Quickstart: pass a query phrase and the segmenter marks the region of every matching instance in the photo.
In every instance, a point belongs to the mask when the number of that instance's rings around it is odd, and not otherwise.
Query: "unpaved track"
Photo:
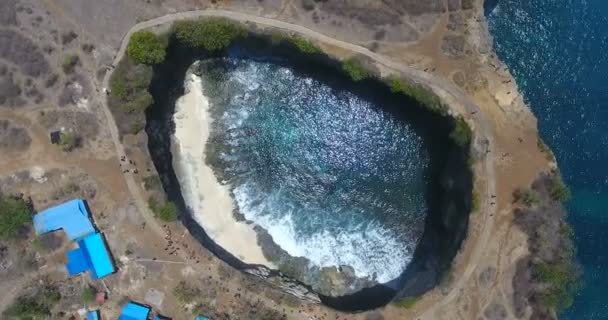
[[[435,313],[442,307],[453,301],[469,281],[478,264],[482,259],[495,222],[495,206],[490,205],[490,195],[496,195],[495,173],[493,159],[494,140],[492,128],[484,114],[480,111],[478,106],[473,102],[459,89],[449,81],[399,63],[385,56],[373,52],[361,46],[332,38],[311,29],[302,26],[273,19],[242,13],[223,10],[213,10],[209,9],[183,12],[170,14],[139,23],[132,27],[124,37],[118,52],[112,65],[117,65],[125,54],[128,40],[133,33],[144,29],[184,19],[191,19],[201,17],[222,17],[241,22],[250,22],[260,25],[268,26],[299,34],[305,37],[366,56],[387,67],[401,73],[412,80],[430,87],[440,96],[461,104],[475,124],[475,133],[478,141],[484,141],[490,151],[483,160],[483,176],[486,183],[485,195],[480,192],[482,201],[480,211],[484,213],[482,231],[473,244],[471,257],[463,274],[458,275],[458,280],[452,285],[448,294],[442,297],[418,317],[426,319],[435,319]],[[146,222],[155,232],[162,236],[162,230],[150,211],[133,177],[129,173],[125,177],[129,189],[135,200],[138,208]],[[124,148],[120,141],[118,131],[107,103],[107,98],[100,94],[100,98],[103,104],[109,127],[118,155],[125,155]],[[108,88],[111,71],[104,76],[103,87]]]

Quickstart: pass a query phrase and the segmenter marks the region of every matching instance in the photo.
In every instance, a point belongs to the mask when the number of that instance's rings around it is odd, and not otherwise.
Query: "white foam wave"
[[[274,197],[260,198],[250,184],[244,183],[234,189],[235,199],[241,213],[248,219],[263,227],[272,236],[275,243],[292,256],[299,257],[306,257],[313,264],[320,267],[347,265],[352,267],[358,277],[370,277],[382,283],[392,280],[399,276],[412,259],[414,244],[407,246],[397,239],[393,232],[377,223],[369,223],[355,227],[350,226],[346,232],[335,230],[324,230],[320,229],[316,232],[300,236],[296,228],[292,217],[293,211],[278,216],[268,213],[278,210],[273,205]]]

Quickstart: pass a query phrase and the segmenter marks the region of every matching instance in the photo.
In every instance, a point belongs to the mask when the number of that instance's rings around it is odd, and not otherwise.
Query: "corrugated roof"
[[[67,252],[68,260],[67,268],[70,276],[73,276],[83,272],[89,271],[92,279],[98,279],[108,275],[114,272],[114,267],[102,236],[100,233],[95,233],[77,242],[80,248]]]
[[[123,309],[121,314],[117,320],[146,320],[150,312],[150,308],[133,302],[129,302]]]
[[[90,220],[90,215],[83,200],[81,199],[75,199],[47,209],[35,215],[33,221],[36,232],[40,235],[57,230],[62,229],[71,240],[77,240],[94,233],[95,230]]]

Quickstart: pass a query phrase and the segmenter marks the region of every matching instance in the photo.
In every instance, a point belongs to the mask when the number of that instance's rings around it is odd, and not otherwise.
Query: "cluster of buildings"
[[[89,209],[85,201],[81,199],[74,199],[40,212],[34,216],[33,222],[36,233],[41,235],[62,229],[67,237],[76,244],[77,248],[67,252],[68,261],[66,267],[69,276],[73,276],[88,272],[92,280],[100,279],[117,271],[106,242],[102,233],[95,228]],[[145,305],[129,301],[123,308],[118,320],[150,320],[151,308]],[[99,310],[92,310],[85,313],[86,320],[101,320]],[[157,315],[151,320],[165,320],[169,318]],[[208,318],[197,316],[194,320],[209,320]]]

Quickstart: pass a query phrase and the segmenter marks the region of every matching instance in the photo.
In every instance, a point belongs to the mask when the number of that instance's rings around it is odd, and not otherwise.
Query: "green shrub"
[[[391,92],[403,94],[410,97],[414,99],[423,106],[428,109],[432,111],[437,113],[444,114],[446,111],[439,98],[429,89],[417,84],[413,84],[407,81],[401,79],[395,78],[389,78],[387,81],[390,88]]]
[[[295,36],[291,36],[293,37],[289,37],[289,41],[301,52],[303,53],[310,54],[320,53],[322,51],[310,41],[301,37]]]
[[[288,41],[289,35],[286,34],[282,32],[273,32],[271,35],[271,43],[275,45],[277,45],[284,41]]]
[[[174,202],[168,201],[161,206],[154,196],[150,196],[148,200],[148,205],[151,210],[155,215],[158,218],[164,221],[169,222],[177,220],[178,215],[178,211],[177,207]]]
[[[471,195],[471,212],[477,212],[480,208],[480,197],[478,192],[477,191],[473,191]]]
[[[568,308],[572,305],[575,294],[580,287],[580,282],[573,264],[570,262],[570,258],[565,260],[552,263],[542,262],[534,266],[534,273],[545,286],[541,294],[541,298],[543,303],[548,306],[559,310],[563,310]]]
[[[80,299],[83,304],[87,304],[93,302],[95,298],[96,293],[96,289],[90,286],[86,286],[88,287],[84,288],[82,292],[81,291]]]
[[[522,190],[518,189],[513,193],[514,199],[517,202],[522,203],[528,207],[530,207],[537,206],[542,204],[542,201],[539,194],[536,191],[532,190]]]
[[[112,75],[110,82],[111,95],[120,98],[128,98],[129,96],[147,89],[152,80],[153,72],[152,68],[150,66],[142,65],[136,65],[128,58],[124,58],[119,63]]]
[[[160,219],[164,221],[169,222],[177,220],[178,212],[177,206],[173,202],[169,201],[168,201],[159,209],[157,215]]]
[[[7,239],[14,238],[18,235],[20,230],[31,223],[33,210],[31,203],[21,198],[13,197],[4,197],[0,195],[0,239]]]
[[[247,31],[243,25],[221,18],[204,18],[197,20],[185,20],[174,23],[173,27],[173,31],[176,37],[179,41],[192,48],[203,49],[212,52],[220,51],[225,49],[233,43],[237,39],[247,35]]]
[[[144,127],[144,125],[142,122],[138,121],[137,121],[133,123],[132,123],[129,129],[129,133],[133,135],[135,135],[139,133]]]
[[[45,288],[32,295],[25,295],[17,298],[14,303],[7,308],[3,313],[3,319],[18,320],[40,320],[49,319],[50,317],[51,310],[61,298],[60,293],[52,289]]]
[[[176,299],[183,304],[189,304],[195,301],[202,293],[200,289],[191,286],[184,281],[181,281],[173,290],[172,292]]]
[[[149,191],[152,190],[156,190],[160,189],[162,185],[160,177],[156,175],[152,175],[144,178],[143,177],[144,186],[145,190]]]
[[[67,55],[66,57],[65,55],[62,65],[62,69],[65,74],[69,74],[73,73],[76,67],[80,62],[80,59],[78,55]]]
[[[67,152],[72,150],[76,147],[77,141],[77,139],[75,133],[71,132],[61,132],[60,134],[60,138],[58,144],[61,148],[62,150]]]
[[[130,39],[127,48],[127,53],[130,58],[137,63],[152,65],[162,63],[165,59],[167,43],[166,39],[158,36],[152,32],[148,31],[140,31],[134,33]]]
[[[349,59],[342,62],[342,68],[349,76],[352,80],[356,81],[360,81],[369,77],[370,75],[367,69],[360,63],[354,59]]]
[[[569,200],[571,196],[571,192],[567,185],[562,180],[561,176],[557,176],[553,178],[553,179],[550,192],[552,198],[557,201],[564,202],[568,201]]]
[[[538,150],[545,154],[547,160],[550,161],[554,160],[554,155],[552,151],[550,149],[544,142],[540,137],[538,137],[537,144]]]
[[[150,196],[148,199],[148,206],[152,212],[157,213],[159,209],[160,208],[159,203],[154,196]]]
[[[322,49],[320,49],[311,42],[310,41],[299,36],[292,35],[280,32],[273,32],[271,35],[271,40],[272,44],[277,45],[283,42],[287,42],[290,43],[298,49],[301,53],[312,54],[320,53]]]
[[[470,144],[472,137],[472,132],[470,128],[464,119],[459,118],[455,120],[455,125],[449,136],[453,142],[462,147],[466,147]]]
[[[401,308],[408,309],[412,308],[415,304],[417,302],[420,300],[420,297],[405,297],[400,299],[393,303],[396,305],[396,306]]]
[[[122,106],[122,111],[127,114],[143,112],[154,103],[153,98],[149,92],[145,90],[143,90],[135,95],[128,101],[125,102]]]

